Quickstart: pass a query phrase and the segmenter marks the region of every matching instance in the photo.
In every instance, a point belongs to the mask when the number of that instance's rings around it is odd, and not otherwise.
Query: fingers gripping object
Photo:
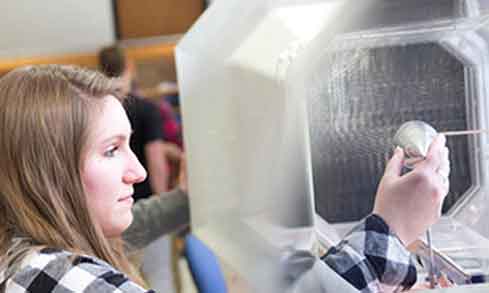
[[[393,142],[396,147],[400,147],[404,150],[405,158],[404,164],[406,168],[413,169],[415,165],[425,159],[427,155],[429,147],[437,135],[437,131],[430,125],[422,121],[415,120],[413,121],[409,121],[401,125],[394,137]],[[434,265],[433,253],[431,241],[431,233],[429,228],[427,231],[427,242],[430,260],[428,270],[430,285],[431,289],[437,287],[436,280],[436,269]],[[438,172],[445,183],[448,179],[444,175]]]

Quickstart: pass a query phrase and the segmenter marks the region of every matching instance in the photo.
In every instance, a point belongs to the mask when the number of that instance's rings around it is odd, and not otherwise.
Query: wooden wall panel
[[[140,38],[185,33],[188,29],[202,13],[205,5],[204,0],[115,0],[115,7],[117,24],[117,28],[119,39],[123,39]]]
[[[0,76],[13,69],[20,66],[39,64],[71,64],[93,68],[97,68],[98,61],[97,52],[88,52],[84,54],[68,54],[52,56],[40,56],[27,58],[7,59],[0,59]],[[125,49],[128,57],[139,63],[147,64],[156,61],[167,63],[169,67],[174,67],[174,53],[175,43],[170,43],[155,44],[141,47],[129,47]],[[165,79],[175,80],[175,73],[174,69],[169,70]]]

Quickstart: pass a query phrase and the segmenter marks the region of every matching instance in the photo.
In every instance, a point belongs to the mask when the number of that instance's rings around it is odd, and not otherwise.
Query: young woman
[[[129,148],[131,127],[120,101],[118,81],[89,70],[67,66],[45,65],[17,69],[0,78],[0,292],[147,292],[140,286],[143,282],[126,258],[121,238],[122,234],[135,245],[140,247],[170,228],[163,217],[165,209],[171,209],[167,214],[183,212],[183,221],[189,220],[185,196],[171,208],[163,200],[151,199],[132,208],[133,185],[146,177],[146,173]],[[323,258],[325,262],[356,287],[366,292],[375,290],[385,283],[392,288],[409,287],[416,277],[405,246],[425,231],[439,216],[443,199],[448,191],[447,177],[449,172],[448,155],[444,138],[440,136],[434,142],[425,161],[421,163],[409,174],[401,176],[402,150],[398,150],[389,163],[378,190],[374,212],[337,247],[330,250]],[[361,239],[369,239],[369,246]]]
[[[52,292],[65,289],[77,292],[98,292],[118,289],[124,292],[140,292],[144,291],[137,283],[143,283],[126,258],[120,235],[132,222],[133,184],[145,179],[146,173],[128,146],[131,128],[118,96],[120,91],[117,80],[108,79],[98,73],[68,66],[40,66],[21,68],[8,74],[0,80],[0,182],[0,282],[6,291]],[[184,196],[175,210],[183,210],[187,214]],[[149,210],[146,203],[138,209],[140,214]],[[149,221],[138,220],[140,227]]]

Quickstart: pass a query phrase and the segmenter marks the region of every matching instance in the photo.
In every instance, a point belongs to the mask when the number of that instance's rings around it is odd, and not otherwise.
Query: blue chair
[[[192,234],[188,234],[185,238],[184,255],[185,256],[193,279],[199,293],[227,293],[227,288],[224,276],[222,272],[216,256],[205,244]]]

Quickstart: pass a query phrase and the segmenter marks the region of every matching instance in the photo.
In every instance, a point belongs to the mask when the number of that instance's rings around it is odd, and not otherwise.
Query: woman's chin
[[[120,237],[125,230],[131,225],[133,218],[132,212],[129,210],[128,212],[115,218],[112,224],[108,229],[104,229],[104,235],[108,238],[115,238]]]

